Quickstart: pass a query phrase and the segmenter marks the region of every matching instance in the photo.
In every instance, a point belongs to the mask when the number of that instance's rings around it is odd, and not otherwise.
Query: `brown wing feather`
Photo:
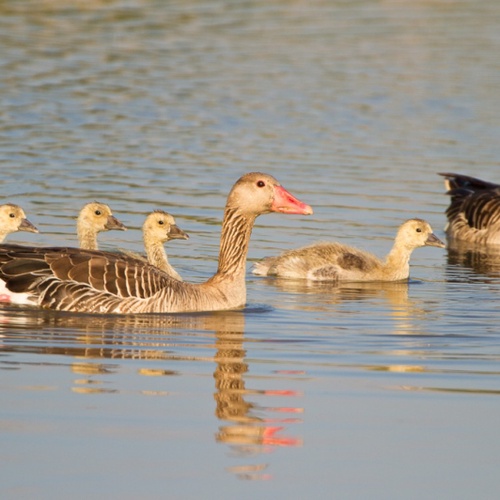
[[[461,211],[463,211],[465,217],[468,222],[469,226],[478,229],[486,229],[500,219],[500,188],[474,193],[464,199],[462,203]]]
[[[47,295],[47,300],[58,300],[63,296],[101,293],[120,298],[145,298],[150,297],[169,284],[173,279],[144,261],[119,254],[108,252],[84,250],[73,248],[43,247],[24,247],[16,245],[0,245],[0,278],[7,282],[8,288],[16,292],[36,291]]]
[[[447,193],[451,198],[450,204],[446,211],[446,214],[449,221],[457,220],[462,213],[469,227],[480,230],[486,229],[500,220],[500,185],[472,177],[460,174],[446,173],[439,173],[446,178],[445,184],[449,189]]]

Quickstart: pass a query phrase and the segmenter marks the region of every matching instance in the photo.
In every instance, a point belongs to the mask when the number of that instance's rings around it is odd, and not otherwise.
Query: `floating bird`
[[[296,249],[287,251],[276,257],[269,257],[255,264],[253,273],[257,275],[304,279],[315,281],[395,281],[408,279],[410,257],[414,249],[425,246],[445,247],[444,243],[435,236],[429,223],[421,219],[410,219],[402,224],[399,229],[392,249],[384,261],[368,252],[336,242],[330,242],[319,243]]]
[[[257,216],[272,212],[307,215],[314,213],[310,207],[293,196],[271,175],[253,172],[245,175],[238,180],[229,193],[223,217],[218,267],[216,274],[204,283],[192,284],[178,281],[159,269],[139,259],[117,253],[58,247],[29,247],[14,245],[0,245],[0,278],[4,284],[5,292],[13,303],[33,304],[48,309],[92,313],[165,313],[224,310],[244,307],[246,300],[246,261],[251,233]]]

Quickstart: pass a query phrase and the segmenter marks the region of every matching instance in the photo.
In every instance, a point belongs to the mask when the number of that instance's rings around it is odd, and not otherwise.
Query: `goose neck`
[[[255,216],[249,216],[234,208],[226,207],[222,227],[218,267],[217,275],[245,276],[246,260],[250,238],[255,220]]]
[[[408,247],[395,244],[387,256],[386,261],[384,266],[386,270],[389,274],[394,275],[394,279],[405,279],[409,274],[409,265],[412,249],[408,248]]]
[[[78,226],[77,231],[80,247],[87,250],[97,250],[98,246],[97,245],[97,239],[96,234],[85,230]]]
[[[166,252],[163,244],[159,243],[150,243],[144,240],[144,244],[146,251],[148,261],[157,267],[162,268],[168,262]]]

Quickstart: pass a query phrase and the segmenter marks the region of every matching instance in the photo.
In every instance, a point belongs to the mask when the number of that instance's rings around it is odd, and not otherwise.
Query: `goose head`
[[[10,233],[18,231],[24,231],[38,233],[38,229],[27,219],[24,210],[16,204],[6,204],[0,205],[0,222],[1,232],[4,236]]]
[[[237,208],[247,215],[255,217],[262,214],[273,212],[292,214],[309,215],[313,213],[312,207],[302,202],[289,193],[275,178],[270,175],[258,172],[254,172],[243,175],[234,185],[228,197],[227,208]]]
[[[412,249],[425,246],[433,246],[443,248],[445,248],[445,244],[434,234],[432,228],[429,223],[424,220],[415,218],[417,219],[409,219],[400,226],[396,239],[397,243]]]
[[[108,205],[94,201],[86,204],[80,211],[77,221],[77,226],[79,231],[94,233],[110,230],[126,230],[125,226],[113,216],[111,209]]]
[[[189,237],[176,223],[174,217],[168,213],[160,210],[156,210],[148,215],[143,225],[144,240],[156,241],[164,243],[172,239],[188,239]]]

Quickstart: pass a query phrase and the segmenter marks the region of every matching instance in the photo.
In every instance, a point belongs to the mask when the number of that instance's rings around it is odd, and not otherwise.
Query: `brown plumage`
[[[440,173],[445,179],[445,186],[448,194],[451,198],[450,204],[446,211],[448,221],[445,231],[449,239],[482,245],[495,244],[500,244],[500,185],[481,180],[470,176],[450,173]]]
[[[97,240],[97,236],[99,232],[111,230],[126,230],[126,228],[119,220],[114,217],[110,208],[108,205],[95,201],[86,204],[81,210],[77,219],[77,232],[80,248],[90,250],[97,250],[98,246]]]
[[[256,263],[253,273],[257,275],[272,276],[283,278],[305,279],[313,281],[394,281],[409,279],[409,262],[411,254],[415,248],[427,245],[441,247],[446,246],[433,233],[430,225],[422,219],[410,219],[400,226],[392,249],[386,258],[385,262],[368,252],[336,242],[328,243],[319,243],[297,249],[287,251],[276,257],[269,257],[260,262]]]
[[[38,229],[27,219],[24,210],[18,205],[9,203],[0,205],[0,242],[3,242],[7,235],[19,231],[24,231],[38,233]]]
[[[263,213],[276,212],[307,215],[312,213],[311,207],[299,201],[289,193],[271,176],[260,173],[251,173],[243,176],[235,183],[228,197],[223,219],[218,268],[217,273],[205,283],[190,284],[173,279],[169,275],[144,261],[121,254],[72,248],[42,248],[7,245],[0,245],[0,277],[4,282],[12,302],[35,304],[49,309],[95,313],[157,313],[207,311],[240,308],[246,303],[245,266],[250,236],[256,217]]]

